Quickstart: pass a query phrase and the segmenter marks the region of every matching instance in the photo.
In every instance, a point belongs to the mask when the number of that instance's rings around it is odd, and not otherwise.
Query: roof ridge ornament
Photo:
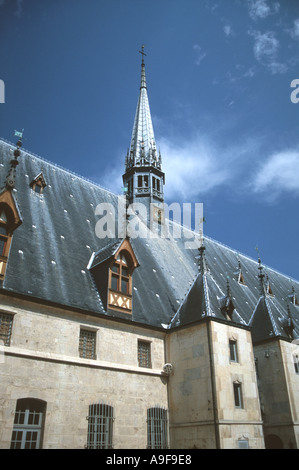
[[[23,132],[24,130],[23,128],[21,132],[16,130],[14,135],[18,137],[19,137],[19,139],[16,144],[16,148],[13,153],[14,157],[10,162],[10,169],[6,177],[6,188],[10,190],[11,190],[15,188],[15,178],[16,168],[19,163],[18,160],[21,154],[20,149],[22,145]]]

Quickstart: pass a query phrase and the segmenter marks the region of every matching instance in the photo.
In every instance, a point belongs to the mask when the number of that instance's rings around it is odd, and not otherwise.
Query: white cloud
[[[231,26],[232,25],[227,24],[225,25],[224,25],[223,29],[224,33],[227,37],[232,36],[234,36],[234,32]]]
[[[272,74],[281,73],[285,73],[287,70],[287,66],[284,64],[279,62],[277,59],[280,44],[273,31],[269,31],[262,33],[259,31],[251,30],[247,33],[254,38],[254,46],[253,48],[255,57],[258,62],[265,66],[270,70]]]
[[[172,200],[191,200],[199,194],[205,193],[222,184],[228,179],[229,175],[227,171],[219,163],[217,159],[217,154],[210,144],[205,143],[196,137],[192,142],[186,142],[178,146],[172,141],[164,139],[160,142],[161,152],[163,160],[163,170],[166,175],[168,184],[165,187],[165,193],[168,198]]]
[[[289,31],[290,34],[292,38],[297,39],[299,39],[299,18],[298,18],[294,20],[292,29],[290,30]]]
[[[299,194],[299,149],[292,149],[276,153],[270,156],[266,162],[261,167],[258,171],[257,175],[252,185],[254,192],[260,192],[267,193],[268,199],[274,199],[283,192],[290,192],[294,194]]]
[[[172,139],[160,139],[159,144],[161,149],[163,170],[166,176],[165,194],[168,199],[174,201],[179,201],[192,202],[201,195],[214,191],[219,188],[229,185],[238,191],[240,184],[243,185],[242,180],[247,171],[248,162],[251,164],[250,156],[257,153],[259,144],[257,140],[243,139],[242,142],[237,142],[227,145],[223,145],[222,139],[217,138],[217,144],[214,135],[208,135],[204,136],[199,134],[178,144]]]
[[[269,6],[269,3],[265,0],[248,0],[248,4],[249,14],[250,16],[253,20],[264,19],[270,15],[278,13],[280,6],[281,5],[277,2],[271,2]]]
[[[206,54],[202,49],[202,47],[196,44],[193,47],[196,53],[196,57],[195,64],[199,66],[202,61],[206,56]]]

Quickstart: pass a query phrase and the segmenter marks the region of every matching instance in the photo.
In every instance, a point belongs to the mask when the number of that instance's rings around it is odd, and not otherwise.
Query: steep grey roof
[[[116,238],[98,238],[95,228],[99,218],[95,213],[97,205],[102,202],[109,203],[117,210],[118,196],[91,182],[27,152],[22,150],[16,175],[16,189],[13,193],[17,201],[23,222],[14,233],[6,274],[1,290],[20,294],[97,314],[107,315],[89,270],[91,264],[102,260],[116,250],[120,240]],[[208,271],[204,276],[198,269],[198,248],[186,249],[184,237],[175,239],[171,238],[132,238],[130,241],[140,265],[133,273],[133,309],[132,320],[156,327],[164,326],[168,328],[201,320],[204,314],[223,320],[222,301],[226,294],[228,277],[234,309],[232,317],[233,322],[254,327],[257,323],[251,318],[260,311],[260,294],[257,262],[244,255],[237,255],[235,251],[208,237],[204,239],[206,260]],[[288,300],[295,327],[294,333],[299,334],[299,309],[290,302],[289,296],[293,287],[298,299],[299,295],[299,283],[265,266],[265,273],[269,278],[274,296],[268,299],[274,322],[277,326],[277,334],[283,335],[285,330],[281,326],[288,317],[286,298]],[[4,183],[10,161],[10,144],[0,141],[0,178]],[[35,193],[30,187],[31,180],[42,171],[47,184],[42,195]],[[240,266],[246,286],[238,283]]]

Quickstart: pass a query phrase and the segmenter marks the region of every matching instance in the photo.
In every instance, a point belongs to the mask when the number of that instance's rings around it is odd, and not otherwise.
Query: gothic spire
[[[140,89],[139,95],[133,128],[130,147],[126,160],[126,170],[134,166],[147,166],[151,165],[161,169],[161,159],[157,152],[152,121],[151,116],[147,90],[144,57],[144,44],[142,47],[142,51],[138,51],[142,54]]]

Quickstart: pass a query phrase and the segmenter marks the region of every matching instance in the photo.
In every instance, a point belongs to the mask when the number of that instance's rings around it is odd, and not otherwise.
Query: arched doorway
[[[278,436],[273,434],[269,434],[269,435],[265,437],[265,445],[266,449],[282,449],[284,448],[282,440]]]

